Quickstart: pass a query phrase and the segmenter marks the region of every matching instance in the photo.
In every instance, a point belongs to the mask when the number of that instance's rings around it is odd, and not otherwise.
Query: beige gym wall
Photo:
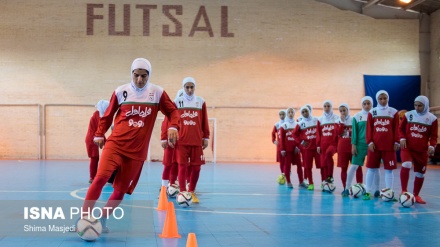
[[[431,54],[430,77],[430,81],[428,84],[429,91],[430,101],[431,106],[435,106],[440,107],[440,10],[431,15]],[[435,112],[440,113],[440,109]]]
[[[84,140],[89,119],[95,109],[91,106],[101,99],[108,99],[116,87],[130,81],[130,64],[135,57],[145,57],[152,62],[151,81],[163,87],[173,99],[184,77],[191,76],[197,80],[197,94],[205,98],[209,108],[209,117],[217,119],[216,141],[217,161],[275,162],[275,147],[271,142],[270,132],[278,117],[278,108],[297,107],[310,102],[315,108],[314,115],[320,115],[321,102],[329,98],[337,105],[345,101],[353,108],[359,107],[359,101],[364,94],[363,74],[394,75],[420,75],[418,33],[418,20],[379,20],[310,0],[172,1],[114,1],[114,6],[103,0],[89,1],[65,1],[41,0],[37,1],[3,0],[0,4],[0,84],[3,91],[0,100],[0,158],[12,158],[33,159],[39,156],[51,159],[86,159]],[[161,158],[162,154],[157,137],[152,138],[151,158]],[[113,7],[115,15],[114,25],[108,25]],[[40,104],[33,106],[10,106],[10,104]],[[59,104],[71,104],[80,106],[63,106]],[[124,30],[124,2],[126,18]]]

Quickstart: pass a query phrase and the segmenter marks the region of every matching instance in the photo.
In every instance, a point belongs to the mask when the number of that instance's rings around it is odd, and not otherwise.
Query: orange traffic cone
[[[167,209],[168,201],[166,193],[166,187],[162,185],[159,197],[159,200],[157,210],[160,211],[166,211]]]
[[[198,247],[197,241],[195,233],[189,233],[188,236],[186,247]]]
[[[164,238],[181,238],[181,237],[178,233],[178,229],[176,219],[174,207],[174,204],[171,202],[168,203],[168,208],[166,217],[164,225],[162,234],[159,234],[159,237]]]

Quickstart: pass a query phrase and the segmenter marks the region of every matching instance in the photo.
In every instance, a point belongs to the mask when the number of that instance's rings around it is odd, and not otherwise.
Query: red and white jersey
[[[416,110],[411,110],[413,111],[406,112],[403,118],[399,128],[400,139],[406,139],[407,147],[409,150],[424,152],[428,150],[428,145],[435,148],[437,143],[438,131],[438,122],[436,116],[429,112],[421,116],[417,114]]]
[[[93,140],[97,129],[100,118],[99,112],[100,111],[96,110],[90,119],[89,123],[88,130],[85,140],[86,143],[90,143],[93,144]]]
[[[281,128],[280,130],[281,125],[285,122],[280,120],[280,121],[275,124],[272,133],[272,142],[273,144],[276,139],[278,142],[277,147],[277,151],[281,151],[280,147],[281,137]]]
[[[287,120],[281,125],[280,129],[281,137],[280,146],[280,150],[290,152],[294,151],[296,147],[298,144],[295,139],[294,137],[294,133],[296,125],[297,125],[296,121],[290,122]]]
[[[317,141],[317,147],[324,148],[326,148],[331,145],[337,146],[338,136],[338,122],[340,122],[340,120],[339,116],[333,114],[331,118],[329,120],[326,116],[322,116],[318,119],[317,130],[318,128],[316,143]]]
[[[279,128],[281,124],[279,123],[281,122],[276,122],[278,123],[275,123],[274,127],[273,127],[271,135],[272,139],[272,143],[273,143],[277,140],[278,140],[277,149],[277,151],[280,151],[279,140]]]
[[[374,107],[376,108],[371,109],[368,115],[366,130],[366,138],[367,144],[374,143],[376,149],[382,151],[394,151],[394,143],[399,143],[398,129],[399,125],[399,117],[396,108],[388,107],[382,111],[379,107]]]
[[[202,139],[209,139],[210,134],[208,118],[206,104],[203,98],[195,95],[191,101],[187,100],[184,96],[182,96],[175,99],[175,105],[176,105],[180,115],[180,121],[179,138],[178,143],[179,145],[196,146],[202,146]]]
[[[349,118],[343,121],[340,118],[337,129],[338,137],[338,144],[337,149],[338,153],[351,153],[352,129],[352,117],[349,117]]]
[[[296,139],[298,143],[303,143],[301,142],[306,141],[310,144],[308,145],[303,147],[303,149],[315,149],[317,148],[316,141],[318,118],[312,116],[310,120],[304,119],[303,119],[297,124],[295,128],[294,135],[295,141]]]
[[[111,97],[109,106],[104,115],[101,117],[98,128],[95,134],[96,137],[104,137],[104,135],[112,124],[114,115],[114,128],[104,147],[113,150],[131,159],[144,161],[147,156],[149,143],[156,118],[159,110],[170,119],[170,126],[178,129],[179,117],[175,106],[166,93],[162,88],[149,82],[144,90],[136,89],[130,82],[117,88],[114,92]]]

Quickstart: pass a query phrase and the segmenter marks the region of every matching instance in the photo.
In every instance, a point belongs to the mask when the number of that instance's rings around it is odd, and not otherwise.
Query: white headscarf
[[[133,62],[131,66],[130,76],[132,77],[133,71],[136,69],[143,69],[147,71],[148,73],[148,79],[145,86],[142,88],[137,88],[132,79],[131,83],[132,85],[138,92],[143,91],[145,90],[150,80],[151,74],[151,64],[147,59],[143,58],[136,58]]]
[[[309,114],[311,115],[313,111],[313,109],[312,105],[308,104],[304,105],[309,108]]]
[[[96,108],[99,112],[100,117],[102,117],[104,114],[109,105],[109,101],[105,100],[100,100],[95,106]]]
[[[368,111],[366,111],[363,109],[363,105],[364,101],[370,101],[370,104],[373,105],[373,101],[372,97],[368,96],[366,96],[361,99],[361,103],[362,113],[367,114],[368,114]]]
[[[306,106],[302,106],[300,109],[301,114],[304,120],[310,121],[312,118],[311,112],[309,108],[305,105]],[[305,110],[309,112],[309,114],[308,118],[305,118],[302,114],[303,110]]]
[[[295,122],[294,117],[296,112],[295,111],[293,107],[290,107],[286,109],[286,114],[287,120],[290,124],[291,123]],[[293,111],[293,117],[291,118],[288,117],[288,112],[291,108]]]
[[[420,116],[422,116],[429,112],[429,100],[426,96],[420,95],[421,96],[417,96],[414,101],[415,102],[417,101],[423,104],[424,104],[424,109],[422,113],[416,113]]]
[[[323,102],[323,109],[324,107],[324,106],[327,102],[330,106],[330,112],[328,113],[324,112],[326,111],[324,110],[323,114],[326,118],[327,120],[331,120],[331,119],[333,116],[334,115],[333,110],[333,105],[331,100],[327,100]]]
[[[344,122],[350,119],[350,109],[348,105],[349,104],[343,103],[339,105],[338,109],[342,106],[346,108],[347,110],[347,117],[346,115],[345,119],[342,119],[341,117],[341,121]]]
[[[184,90],[183,95],[188,101],[190,101],[194,98],[195,94],[196,82],[194,78],[190,77],[187,77],[183,79],[182,83],[182,87],[184,88],[186,84],[191,82],[192,83],[194,84],[194,91],[193,95],[189,96],[189,94],[188,96]]]
[[[280,119],[280,123],[284,123],[285,120],[287,116],[287,114],[286,110],[280,110],[278,114],[283,113],[284,113],[285,117],[284,119]]]
[[[386,94],[388,98],[388,102],[389,102],[389,95],[385,90],[381,90],[377,92],[376,95],[377,106],[380,110],[384,110],[388,108],[389,106],[387,102],[387,105],[385,106],[380,105],[379,101],[378,99],[381,94]]]
[[[184,90],[185,89],[179,89],[177,92],[175,99],[176,98],[177,99],[179,97],[183,96]]]

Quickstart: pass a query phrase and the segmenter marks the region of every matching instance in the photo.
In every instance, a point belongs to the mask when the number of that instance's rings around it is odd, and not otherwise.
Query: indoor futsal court
[[[267,164],[206,164],[202,169],[202,175],[197,189],[201,203],[188,208],[174,207],[180,238],[160,238],[163,228],[165,215],[164,211],[157,211],[160,177],[162,167],[161,163],[145,163],[142,176],[137,188],[132,196],[126,196],[121,206],[127,212],[136,208],[136,216],[119,223],[110,219],[108,223],[111,233],[103,233],[96,242],[86,242],[80,239],[75,232],[67,232],[58,236],[21,236],[17,237],[5,235],[7,224],[3,219],[0,246],[142,246],[185,247],[188,233],[195,233],[198,245],[211,247],[224,246],[288,246],[300,244],[304,246],[321,246],[327,244],[341,246],[437,246],[440,240],[440,236],[436,233],[440,215],[440,197],[436,191],[439,185],[440,168],[434,165],[429,166],[426,178],[427,182],[422,192],[422,196],[428,203],[424,205],[416,204],[410,208],[404,208],[397,202],[384,202],[380,199],[373,199],[369,201],[341,197],[341,185],[336,182],[337,189],[332,195],[317,188],[313,191],[298,188],[294,182],[294,189],[279,185],[275,181],[278,174],[278,166]],[[69,201],[74,205],[80,205],[88,185],[86,178],[87,162],[69,161],[1,161],[0,165],[8,171],[0,174],[0,196],[3,200],[46,201]],[[111,186],[106,186],[99,201],[106,201],[112,190]],[[2,215],[11,220],[22,215]],[[410,182],[409,191],[413,190]],[[339,169],[334,170],[338,175]]]
[[[0,247],[286,247],[401,247],[440,247],[440,129],[440,0],[119,0],[115,1],[97,0],[0,0]],[[302,163],[302,175],[294,165]]]

